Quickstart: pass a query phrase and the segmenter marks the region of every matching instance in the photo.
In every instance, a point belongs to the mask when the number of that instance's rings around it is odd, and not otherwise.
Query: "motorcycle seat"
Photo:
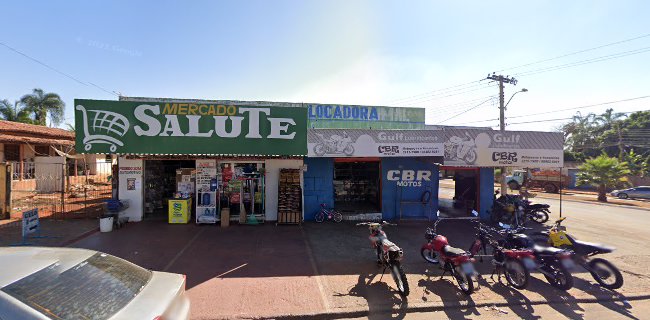
[[[578,240],[574,240],[574,248],[578,251],[586,254],[595,252],[604,253],[609,253],[611,252],[615,249],[601,244],[582,241]]]
[[[455,257],[460,256],[466,254],[466,251],[462,249],[453,247],[448,245],[443,247],[443,252],[446,256],[451,257]]]
[[[549,255],[554,255],[564,251],[563,249],[559,249],[559,248],[544,246],[536,245],[532,248],[536,254]]]
[[[534,209],[543,209],[551,207],[547,204],[531,204],[527,206],[529,207],[527,208]]]
[[[399,247],[397,245],[385,238],[384,238],[381,240],[382,246],[386,247],[390,249],[399,250]]]

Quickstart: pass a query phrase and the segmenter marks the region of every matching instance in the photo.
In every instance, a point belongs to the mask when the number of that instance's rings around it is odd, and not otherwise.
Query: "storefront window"
[[[380,211],[380,162],[345,162],[335,162],[334,183],[334,190],[335,208],[341,211],[354,214],[359,213],[371,213]]]

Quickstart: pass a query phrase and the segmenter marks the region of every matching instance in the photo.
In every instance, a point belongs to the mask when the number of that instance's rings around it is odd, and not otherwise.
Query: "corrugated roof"
[[[75,133],[67,130],[56,128],[52,128],[44,126],[28,124],[10,121],[0,120],[0,131],[4,135],[8,135],[21,136],[25,135],[30,136],[35,136],[42,139],[45,138],[51,138],[63,140],[69,140],[74,142],[75,137]]]
[[[75,140],[67,140],[47,138],[40,138],[28,136],[2,134],[1,134],[0,135],[0,143],[5,143],[18,144],[27,143],[35,145],[62,145],[71,146],[75,144]]]

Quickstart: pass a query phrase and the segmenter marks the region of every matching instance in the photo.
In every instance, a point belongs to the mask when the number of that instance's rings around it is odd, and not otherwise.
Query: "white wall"
[[[111,160],[107,161],[106,159],[106,155],[102,154],[85,154],[85,160],[89,168],[89,175],[102,175],[106,176],[112,174],[111,167]]]
[[[144,173],[144,164],[143,160],[131,159],[120,157],[118,161],[119,165],[119,200],[129,200],[129,207],[123,214],[129,217],[129,221],[142,221],[144,211],[143,204],[143,195],[144,181],[143,177]],[[135,184],[136,188],[135,190],[127,190],[127,179],[134,178],[136,182]]]
[[[300,169],[303,165],[303,159],[296,160],[288,159],[267,159],[265,162],[265,193],[266,191],[265,202],[266,212],[265,219],[269,221],[277,221],[278,215],[278,192],[279,174],[281,168]],[[304,215],[304,191],[303,193],[303,217]],[[302,172],[301,170],[301,186],[302,184]]]
[[[50,157],[45,156],[41,157],[34,157],[34,172],[36,180],[36,189],[40,192],[56,192],[62,190],[63,165],[66,160],[62,157]]]

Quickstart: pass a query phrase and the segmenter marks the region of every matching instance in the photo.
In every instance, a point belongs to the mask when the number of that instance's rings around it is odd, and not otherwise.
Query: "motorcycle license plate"
[[[575,267],[575,264],[573,260],[571,259],[562,259],[562,261],[561,262],[564,267],[568,269],[571,269]]]
[[[532,270],[536,268],[537,266],[534,260],[530,259],[531,258],[525,258],[527,259],[523,259],[524,266],[529,270]]]
[[[465,263],[461,265],[461,269],[464,274],[473,274],[475,271],[475,269],[472,263]]]

